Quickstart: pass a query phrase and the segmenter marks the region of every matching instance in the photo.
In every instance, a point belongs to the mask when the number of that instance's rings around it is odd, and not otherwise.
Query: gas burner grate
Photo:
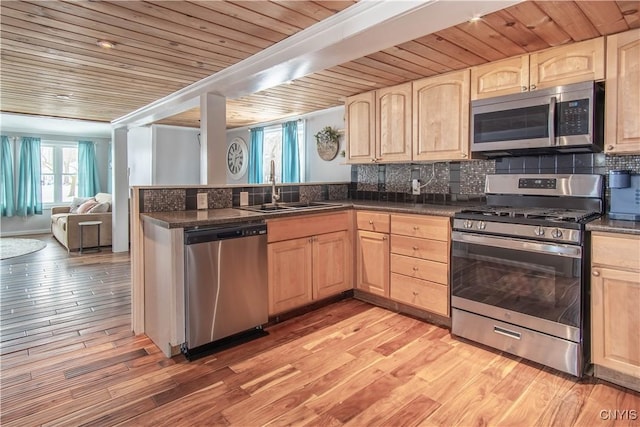
[[[596,212],[580,210],[562,209],[536,208],[523,208],[487,206],[488,207],[476,207],[462,211],[463,213],[493,217],[502,217],[545,220],[556,222],[573,222],[577,223],[600,215]]]

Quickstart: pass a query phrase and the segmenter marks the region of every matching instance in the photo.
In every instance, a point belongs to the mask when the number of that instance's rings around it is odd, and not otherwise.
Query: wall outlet
[[[412,194],[415,195],[419,195],[420,193],[420,181],[417,179],[413,179],[412,182]]]
[[[197,196],[197,209],[208,209],[208,194],[206,193],[198,193]]]
[[[249,203],[249,193],[245,191],[241,191],[243,192],[240,192],[240,206],[247,206]]]

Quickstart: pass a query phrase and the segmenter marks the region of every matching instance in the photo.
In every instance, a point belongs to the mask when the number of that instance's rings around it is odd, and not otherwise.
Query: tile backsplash
[[[193,187],[185,188],[147,188],[141,189],[140,206],[140,212],[147,213],[153,212],[197,210],[197,194],[202,193],[208,193],[208,208],[212,209],[236,207],[240,205],[240,192],[245,191],[249,193],[249,205],[255,205],[271,202],[271,187],[264,185],[241,187],[220,187],[216,188],[206,187],[197,188]],[[329,200],[344,200],[349,198],[349,184],[345,183],[329,184],[300,184],[280,185],[276,186],[280,192],[280,202],[305,202]]]
[[[610,156],[600,153],[581,153],[514,157],[458,162],[412,163],[379,165],[375,164],[353,165],[351,171],[351,183],[321,184],[300,184],[278,185],[282,202],[304,202],[347,199],[387,201],[414,203],[440,203],[450,201],[482,201],[484,197],[484,186],[486,174],[506,174],[524,173],[533,174],[558,173],[584,173],[605,175],[605,183],[610,170],[627,169],[640,174],[640,155]],[[142,189],[140,212],[149,212],[195,210],[197,206],[197,193],[208,192],[208,209],[237,207],[240,203],[240,192],[245,191],[249,193],[249,204],[254,205],[271,202],[271,187],[266,185],[245,186],[247,187],[158,188]],[[420,196],[411,195],[411,179],[419,179],[422,187]]]
[[[609,171],[616,169],[628,169],[640,174],[640,155],[610,156],[603,153],[581,153],[575,154],[540,155],[530,156],[508,157],[484,160],[473,160],[461,162],[439,162],[424,164],[374,164],[352,165],[350,192],[351,199],[390,201],[417,203],[428,203],[450,201],[471,201],[483,199],[485,178],[487,174],[514,174],[518,173],[537,174],[560,174],[565,173],[605,175],[606,179]],[[411,179],[419,179],[422,188],[420,196],[411,195]]]

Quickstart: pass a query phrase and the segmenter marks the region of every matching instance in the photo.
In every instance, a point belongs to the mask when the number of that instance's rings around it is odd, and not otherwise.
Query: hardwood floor
[[[446,425],[557,426],[640,425],[640,394],[589,377],[579,381],[567,375],[451,337],[448,330],[355,300],[342,301],[268,328],[269,336],[189,363],[181,355],[168,360],[148,338],[129,333],[129,256],[111,253],[70,255],[53,240],[39,253],[1,261],[2,356],[0,425],[9,426],[58,425],[239,425],[352,425]],[[629,411],[636,410],[635,421]]]

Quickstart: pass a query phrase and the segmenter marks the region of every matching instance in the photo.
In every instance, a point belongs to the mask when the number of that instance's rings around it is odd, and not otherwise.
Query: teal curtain
[[[25,216],[37,214],[42,214],[41,179],[41,162],[40,138],[26,137],[22,137],[18,161],[18,189],[16,199],[16,214],[19,216]]]
[[[282,124],[282,133],[283,137],[282,144],[282,182],[300,182],[300,171],[299,154],[297,132],[297,121],[291,121]]]
[[[78,141],[78,197],[92,197],[101,191],[100,182],[96,158],[95,147],[95,143],[91,141]]]
[[[15,213],[14,177],[12,147],[8,137],[2,134],[1,139],[2,146],[1,150],[1,165],[2,169],[1,173],[2,181],[0,185],[0,190],[1,216],[12,217]]]
[[[263,183],[263,150],[264,128],[262,127],[251,129],[251,143],[249,157],[249,174],[248,183]]]

